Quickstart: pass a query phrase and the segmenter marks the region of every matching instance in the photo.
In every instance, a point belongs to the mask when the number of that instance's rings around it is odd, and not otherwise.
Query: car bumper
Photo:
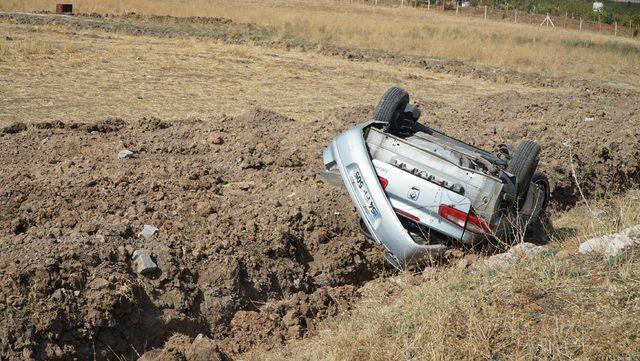
[[[447,248],[441,244],[428,245],[416,244],[400,221],[392,204],[379,182],[376,170],[368,152],[363,133],[364,128],[372,123],[368,122],[359,125],[339,135],[323,153],[323,161],[328,170],[339,170],[344,185],[348,192],[372,238],[378,243],[385,247],[387,259],[397,268],[403,269],[418,263],[426,258],[432,257],[442,254]],[[471,240],[471,233],[466,235],[461,228],[458,235],[449,235],[462,240]],[[436,185],[432,185],[441,194],[449,191]]]

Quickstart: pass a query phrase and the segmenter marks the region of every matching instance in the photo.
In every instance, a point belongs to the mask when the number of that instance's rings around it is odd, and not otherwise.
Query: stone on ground
[[[132,266],[136,273],[141,274],[152,272],[158,269],[158,267],[151,257],[151,251],[144,249],[139,249],[134,251],[132,259],[133,264]]]
[[[539,253],[545,249],[545,247],[535,245],[535,244],[524,242],[511,247],[509,251],[491,256],[483,262],[484,267],[491,269],[500,269],[515,263],[518,258],[528,257]]]
[[[140,237],[148,238],[154,236],[159,231],[158,228],[152,225],[145,224],[143,228],[138,234],[137,236]]]
[[[619,233],[607,235],[590,239],[584,242],[579,246],[578,251],[579,253],[584,254],[592,253],[601,254],[606,258],[613,257],[625,250],[634,246],[640,245],[640,224],[623,230]]]
[[[119,152],[117,156],[120,159],[129,158],[133,157],[134,153],[131,151],[127,149],[124,149]]]

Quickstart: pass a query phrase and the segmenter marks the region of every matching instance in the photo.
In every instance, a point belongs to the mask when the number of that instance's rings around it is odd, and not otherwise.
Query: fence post
[[[614,36],[617,36],[617,27],[618,29],[617,25],[617,22],[614,22]]]
[[[428,4],[427,11],[430,11],[430,4],[431,6],[430,0],[428,0]]]
[[[582,31],[583,20],[581,16],[580,19],[579,31]]]
[[[600,16],[600,12],[598,12],[598,28],[599,30],[597,31],[601,32],[601,27]]]
[[[487,17],[487,7],[485,4],[484,11],[484,19],[488,18]]]
[[[517,23],[517,20],[518,12],[516,8],[514,18],[514,22]]]
[[[456,15],[458,15],[458,9],[459,5],[458,1],[456,1]]]
[[[404,4],[404,0],[401,0],[401,6],[402,8]]]

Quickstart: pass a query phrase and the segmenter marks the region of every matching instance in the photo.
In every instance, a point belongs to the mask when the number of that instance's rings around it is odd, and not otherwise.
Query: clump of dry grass
[[[21,40],[0,41],[0,60],[5,61],[20,59],[32,60],[44,56],[49,56],[57,53],[59,51],[51,43],[34,39],[19,39]]]
[[[640,83],[640,45],[637,41],[591,33],[559,29],[542,29],[536,26],[463,17],[411,8],[376,8],[354,4],[340,3],[326,0],[312,3],[292,0],[257,2],[246,0],[231,3],[214,0],[191,0],[178,3],[160,0],[106,0],[100,2],[79,0],[73,4],[79,12],[119,13],[134,11],[138,13],[185,16],[224,16],[240,22],[249,22],[274,28],[281,38],[293,43],[298,42],[325,44],[349,48],[371,49],[401,54],[468,61],[535,72],[627,82]],[[51,10],[51,4],[42,0],[9,1],[0,6],[11,10]]]
[[[245,355],[246,359],[274,360],[279,359],[311,360],[464,359],[636,359],[640,355],[640,253],[632,251],[608,261],[596,256],[568,256],[567,251],[557,252],[563,249],[575,251],[578,243],[595,234],[617,231],[620,227],[640,223],[640,192],[636,191],[616,200],[595,202],[592,206],[605,207],[608,213],[604,218],[593,219],[588,216],[585,207],[580,207],[558,218],[556,238],[547,251],[501,271],[485,270],[470,272],[454,268],[440,270],[436,278],[415,282],[415,276],[405,274],[377,286],[357,307],[347,320],[331,322],[316,336],[290,344],[272,354],[256,353]],[[389,297],[389,290],[395,287],[401,289]]]

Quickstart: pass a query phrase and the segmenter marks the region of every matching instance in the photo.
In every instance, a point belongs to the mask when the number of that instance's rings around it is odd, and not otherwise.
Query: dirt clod
[[[2,132],[6,134],[15,134],[27,130],[27,126],[26,124],[21,122],[17,122],[3,128]]]
[[[134,351],[164,347],[157,355],[187,356],[187,346],[170,348],[176,331],[190,341],[199,334],[212,338],[223,353],[243,352],[255,346],[268,347],[312,333],[319,321],[347,312],[357,293],[354,288],[379,274],[384,265],[380,252],[358,233],[356,214],[336,214],[336,209],[350,209],[352,203],[342,190],[322,183],[308,170],[321,167],[321,152],[337,130],[349,124],[336,118],[301,126],[294,120],[259,107],[237,117],[225,116],[208,121],[193,119],[172,123],[156,119],[125,122],[114,118],[94,123],[36,123],[30,133],[0,137],[0,148],[16,150],[14,156],[0,159],[2,205],[0,237],[9,241],[1,243],[0,288],[6,297],[0,298],[0,307],[8,316],[0,320],[0,354],[18,358],[27,353],[35,358],[93,358],[106,359],[116,354],[127,359],[138,357]],[[123,162],[115,157],[117,144],[136,144],[136,157]],[[138,263],[141,248],[153,255],[154,273]],[[41,140],[46,136],[54,139],[43,153]],[[136,236],[147,226],[152,237]],[[54,260],[43,265],[42,259]]]

